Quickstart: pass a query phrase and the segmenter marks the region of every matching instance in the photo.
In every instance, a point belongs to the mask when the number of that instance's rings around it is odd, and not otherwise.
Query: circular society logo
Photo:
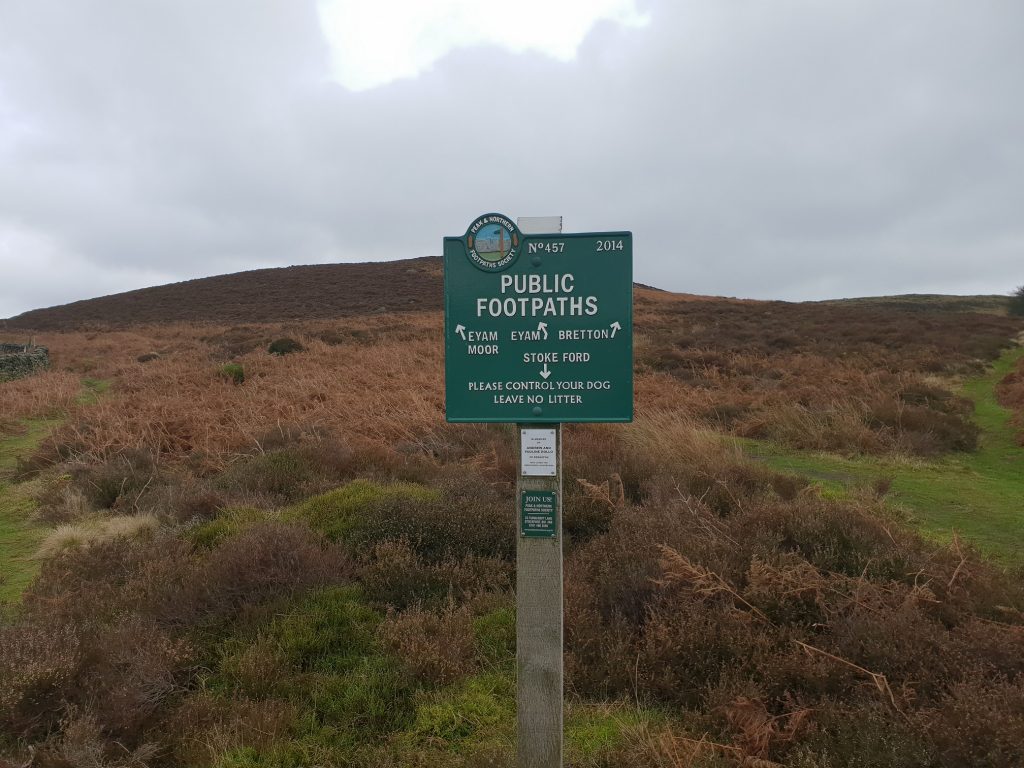
[[[509,218],[501,214],[492,213],[479,216],[469,227],[465,236],[468,258],[475,266],[484,271],[491,272],[501,271],[512,265],[518,257],[522,240],[519,230]]]

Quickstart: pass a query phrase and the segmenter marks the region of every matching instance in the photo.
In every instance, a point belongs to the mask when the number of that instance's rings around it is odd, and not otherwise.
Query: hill
[[[417,310],[438,310],[442,308],[442,268],[439,256],[385,262],[297,266],[254,270],[158,286],[26,312],[0,323],[10,329],[71,330],[92,327],[119,328],[143,325],[188,322],[223,324],[334,318],[368,314]]]
[[[30,311],[0,321],[0,330],[68,331],[101,328],[112,329],[185,322],[216,325],[321,320],[367,315],[439,310],[443,308],[443,269],[440,257],[425,257],[392,261],[296,266],[245,271],[152,287]],[[954,296],[927,294],[909,294],[802,302],[809,307],[895,310],[927,314],[973,312],[997,315],[1006,315],[1007,297],[998,295]],[[760,302],[673,293],[640,283],[634,285],[650,301],[690,301],[756,304]]]
[[[50,371],[0,384],[0,766],[199,768],[298,766],[510,768],[515,764],[517,446],[510,425],[446,423],[438,261],[262,271],[155,289],[129,314],[125,297],[107,297],[135,327],[36,332],[53,359]],[[567,762],[579,768],[634,766],[951,768],[1024,765],[1024,347],[1024,319],[929,306],[929,311],[861,302],[787,303],[684,296],[635,288],[635,423],[565,426],[563,512]],[[60,322],[88,324],[94,303],[82,302]],[[268,343],[287,335],[300,343],[291,354],[271,355]],[[225,323],[154,322],[154,306],[176,321],[229,316]],[[333,288],[316,285],[307,269],[338,277]],[[425,311],[391,311],[411,304],[409,290],[423,297]]]
[[[898,295],[827,300],[815,303],[827,306],[832,305],[855,305],[920,312],[976,312],[1000,315],[1007,315],[1009,297],[1002,295],[962,295],[920,294]]]

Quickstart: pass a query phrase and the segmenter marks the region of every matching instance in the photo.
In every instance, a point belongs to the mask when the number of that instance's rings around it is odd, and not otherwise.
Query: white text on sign
[[[575,276],[570,273],[549,275],[533,274],[502,275],[500,281],[500,293],[507,298],[493,297],[477,297],[476,302],[476,317],[592,316],[598,314],[598,300],[596,296],[571,296],[575,289]],[[511,293],[517,296],[507,296]]]

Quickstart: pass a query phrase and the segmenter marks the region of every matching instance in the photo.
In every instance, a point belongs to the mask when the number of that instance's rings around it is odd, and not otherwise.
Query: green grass
[[[60,418],[25,420],[21,425],[24,431],[20,434],[0,436],[0,604],[14,602],[35,576],[38,566],[34,555],[48,528],[35,522],[31,517],[36,505],[31,496],[35,486],[31,483],[11,484],[10,478],[18,459],[32,453],[53,427],[60,423]]]
[[[889,479],[892,484],[887,499],[910,513],[912,522],[928,537],[945,542],[950,541],[954,531],[981,551],[1008,565],[1024,565],[1024,450],[1014,442],[1014,431],[1008,422],[1011,414],[996,402],[994,388],[1024,354],[1024,348],[1015,348],[1004,353],[985,376],[966,382],[961,393],[975,403],[975,421],[983,429],[978,450],[974,453],[950,455],[934,461],[899,460],[873,457],[845,458],[829,454],[794,452],[773,444],[746,442],[750,452],[775,468],[805,475],[822,488],[824,493],[844,497],[859,488],[868,488],[878,479]]]
[[[29,488],[24,484],[15,486],[0,480],[0,578],[0,604],[14,603],[34,577],[39,567],[34,555],[48,528],[33,521],[31,516],[36,504],[29,495]]]
[[[86,378],[82,380],[83,390],[76,399],[79,404],[86,405],[93,404],[98,400],[100,396],[108,391],[110,387],[110,381]]]
[[[33,556],[49,528],[32,520],[36,504],[32,497],[36,487],[36,482],[11,483],[11,479],[19,458],[25,458],[32,454],[50,432],[64,421],[64,416],[23,420],[15,434],[0,434],[0,605],[15,602],[34,577],[38,569],[38,563]],[[109,382],[85,378],[82,382],[83,390],[77,399],[78,403],[86,405],[93,403],[109,388]]]
[[[436,490],[410,483],[377,483],[366,480],[354,480],[339,488],[311,498],[283,511],[282,519],[290,521],[303,521],[332,540],[346,540],[356,534],[365,523],[367,516],[373,516],[380,506],[406,503],[411,504],[425,504],[439,500],[440,494]]]
[[[399,658],[392,657],[379,643],[376,632],[384,616],[369,604],[358,586],[324,588],[280,604],[254,625],[244,624],[216,642],[201,689],[222,701],[263,700],[286,702],[293,708],[290,725],[281,738],[261,747],[230,747],[212,763],[223,768],[297,768],[310,765],[421,765],[477,766],[507,763],[515,753],[516,713],[515,651],[515,614],[510,605],[502,605],[474,618],[473,628],[479,663],[476,672],[442,687],[414,681]],[[572,765],[604,766],[603,756],[619,746],[629,728],[665,722],[663,713],[625,703],[593,703],[572,698],[565,704],[565,751]]]

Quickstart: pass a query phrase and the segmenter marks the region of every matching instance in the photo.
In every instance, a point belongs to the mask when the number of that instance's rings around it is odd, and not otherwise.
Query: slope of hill
[[[1009,299],[1003,295],[961,295],[919,294],[898,295],[828,300],[814,303],[825,305],[855,305],[923,312],[975,312],[1002,315],[1007,315]]]
[[[0,766],[207,768],[319,765],[509,768],[515,765],[515,504],[518,452],[509,426],[445,422],[439,262],[263,271],[144,292],[146,327],[37,332],[54,365],[39,375],[0,384]],[[691,297],[635,288],[635,424],[569,424],[564,431],[566,754],[577,768],[712,766],[995,768],[1024,764],[1024,524],[1024,449],[1014,444],[1009,407],[1021,412],[1022,319],[975,312],[917,311],[854,302],[798,304]],[[314,285],[306,269],[361,276],[363,284]],[[270,355],[267,342],[286,333],[303,346],[291,355]],[[230,316],[228,323],[158,323],[155,306],[171,320]],[[415,289],[429,310],[394,313]],[[85,323],[84,301],[61,322]]]
[[[158,286],[26,312],[0,323],[0,327],[39,330],[72,330],[90,327],[120,328],[139,325],[181,322],[221,323],[256,322],[333,318],[375,313],[440,309],[442,305],[442,266],[438,256],[387,262],[317,265],[255,270]]]
[[[329,319],[377,314],[441,309],[443,305],[443,269],[440,257],[424,257],[397,261],[312,265],[253,270],[162,285],[30,311],[0,321],[0,330],[70,331],[99,328],[111,329],[184,322],[206,324],[267,323]],[[956,296],[911,294],[804,302],[809,307],[861,308],[926,313],[974,312],[998,315],[1007,315],[1007,297],[998,295]],[[666,292],[656,287],[634,283],[644,297],[652,301],[709,301],[750,304],[762,302]],[[777,307],[791,303],[773,302]]]

